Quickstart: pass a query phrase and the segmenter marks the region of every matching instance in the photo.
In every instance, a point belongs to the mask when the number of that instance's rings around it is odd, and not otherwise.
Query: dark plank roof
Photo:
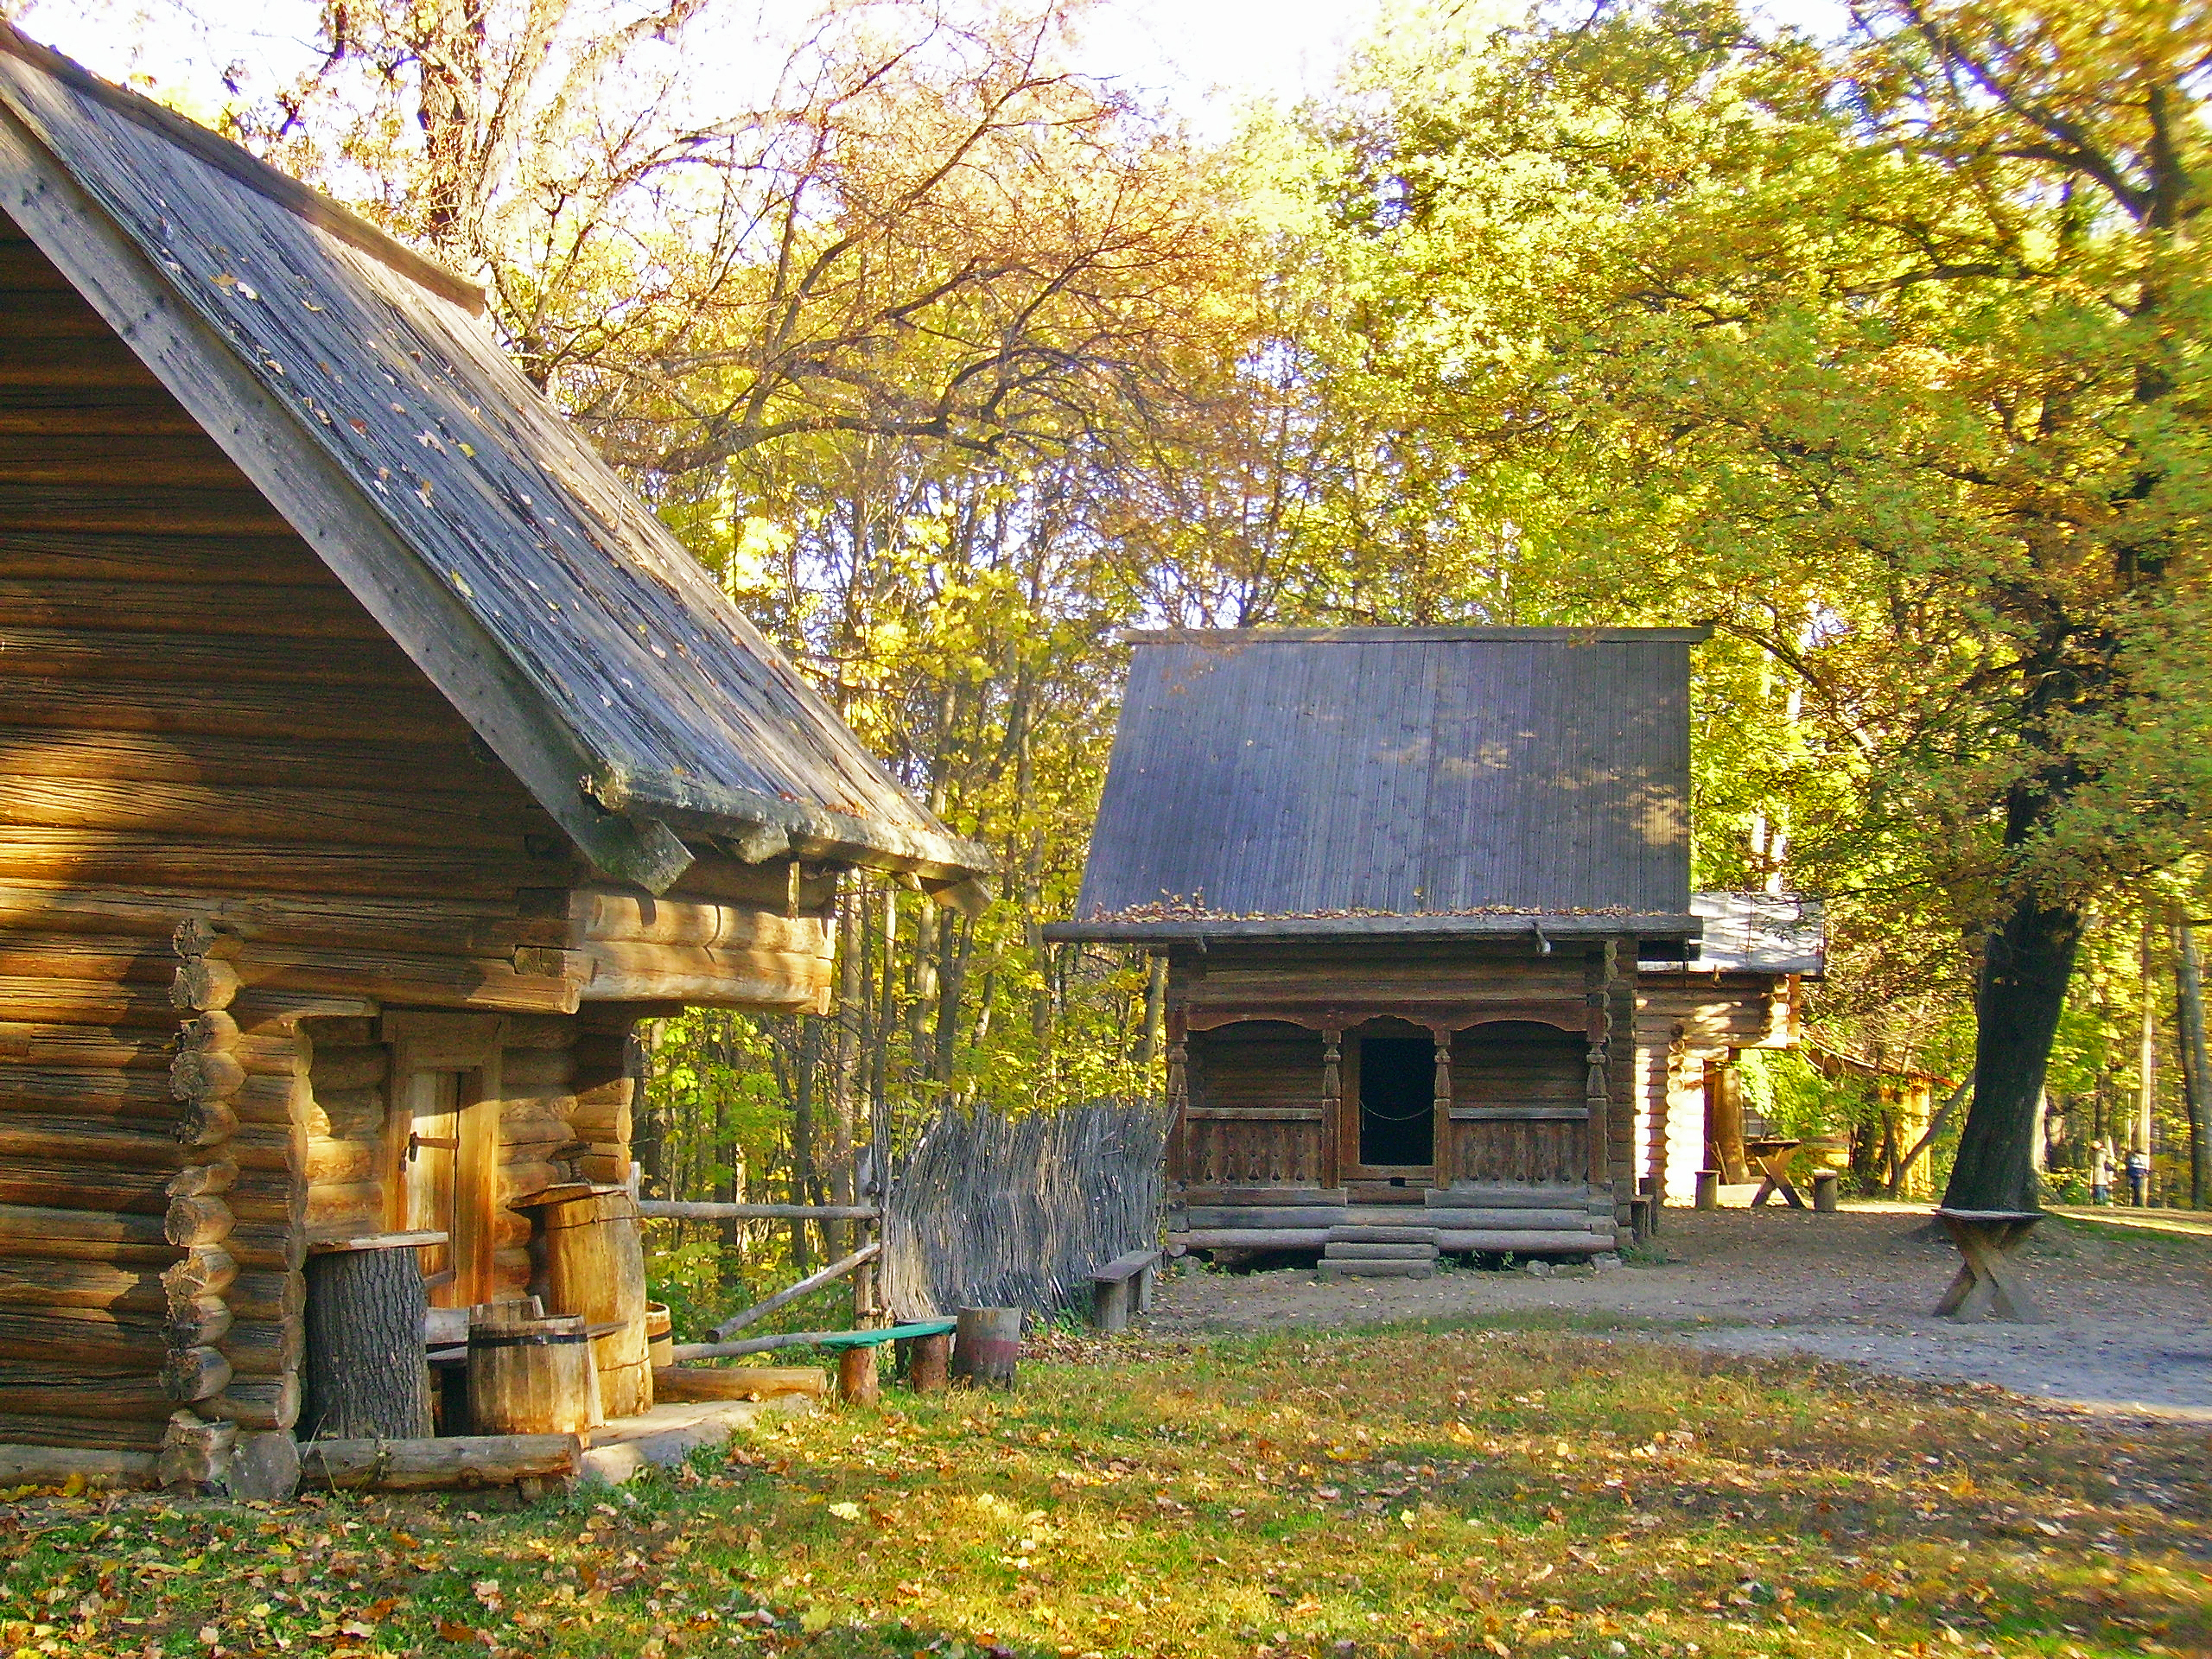
[[[1119,938],[1526,931],[1548,915],[1559,931],[1694,935],[1688,912],[1688,650],[1702,629],[1427,629],[1159,632],[1134,635],[1131,671],[1075,922],[1054,927],[1058,938]]]
[[[203,129],[104,82],[0,25],[0,203],[91,300],[601,866],[664,885],[689,857],[671,833],[728,840],[749,857],[782,852],[906,868],[950,883],[990,868],[988,854],[954,836],[907,795],[498,347],[470,287]]]

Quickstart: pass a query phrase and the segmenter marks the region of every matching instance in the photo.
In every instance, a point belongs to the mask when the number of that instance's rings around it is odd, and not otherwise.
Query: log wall
[[[678,999],[818,1007],[828,992],[830,872],[746,867],[708,849],[666,899],[591,885],[568,839],[378,626],[10,220],[0,215],[0,1443],[161,1453],[163,1478],[201,1478],[231,1435],[289,1430],[298,1412],[306,1249],[385,1227],[391,1050],[379,1023],[390,1008],[471,1009],[499,1020],[497,1197],[504,1202],[561,1179],[620,1179],[628,1173],[631,1024],[644,1005]],[[531,1275],[528,1222],[501,1206],[492,1223],[495,1287],[518,1291]]]

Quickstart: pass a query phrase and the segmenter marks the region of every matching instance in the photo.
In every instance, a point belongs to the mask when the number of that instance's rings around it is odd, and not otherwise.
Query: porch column
[[[1341,1062],[1341,1028],[1333,1026],[1323,1027],[1322,1095],[1323,1098],[1322,1145],[1319,1163],[1321,1185],[1326,1190],[1339,1186],[1342,1140],[1344,1132]]]
[[[1187,1035],[1185,1014],[1179,1008],[1171,1010],[1167,1017],[1166,1082],[1166,1175],[1171,1185],[1186,1181]]]
[[[1451,1113],[1452,1096],[1451,1028],[1431,1027],[1434,1047],[1433,1110],[1432,1160],[1438,1185],[1451,1185],[1454,1169]]]

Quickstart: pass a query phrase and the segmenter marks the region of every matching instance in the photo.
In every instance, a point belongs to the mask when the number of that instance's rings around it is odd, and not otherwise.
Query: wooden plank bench
[[[1153,1286],[1163,1253],[1155,1248],[1129,1251],[1088,1274],[1093,1287],[1091,1321],[1095,1329],[1106,1332],[1126,1331],[1133,1312],[1142,1313],[1150,1307]]]
[[[869,1404],[880,1397],[875,1350],[887,1343],[912,1340],[914,1344],[912,1371],[918,1389],[932,1391],[929,1379],[934,1377],[940,1388],[948,1366],[950,1340],[957,1324],[953,1319],[934,1319],[869,1330],[859,1330],[821,1337],[815,1345],[837,1354],[839,1400],[845,1404]]]

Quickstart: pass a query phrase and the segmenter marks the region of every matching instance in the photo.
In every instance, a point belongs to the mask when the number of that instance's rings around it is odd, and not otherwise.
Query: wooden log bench
[[[815,1344],[838,1355],[838,1395],[841,1402],[849,1405],[874,1404],[880,1396],[876,1350],[887,1343],[911,1341],[914,1344],[912,1370],[915,1376],[943,1376],[956,1320],[935,1319],[870,1330],[837,1333],[821,1337]]]
[[[1092,1286],[1091,1321],[1095,1328],[1106,1333],[1127,1330],[1132,1313],[1141,1313],[1149,1309],[1153,1286],[1163,1253],[1157,1248],[1129,1251],[1092,1272],[1088,1277]]]
[[[1937,1315],[1967,1322],[1992,1319],[2026,1324],[2044,1322],[2013,1258],[2043,1215],[2038,1211],[1983,1211],[1938,1208],[1936,1217],[1964,1258],[1956,1276],[1935,1310]]]

